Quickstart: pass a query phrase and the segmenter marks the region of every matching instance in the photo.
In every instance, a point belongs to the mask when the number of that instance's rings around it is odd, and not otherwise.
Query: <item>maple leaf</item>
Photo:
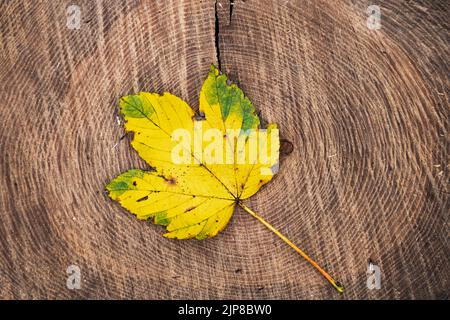
[[[131,144],[139,154],[154,170],[148,171],[133,169],[119,175],[106,186],[111,198],[142,220],[152,218],[154,223],[165,226],[168,232],[163,235],[168,238],[184,239],[193,238],[200,240],[217,235],[228,223],[237,205],[255,217],[292,247],[317,268],[338,290],[342,292],[342,286],[334,280],[310,258],[277,230],[242,202],[254,194],[272,178],[279,168],[279,139],[277,125],[269,124],[266,129],[261,129],[259,119],[251,102],[235,84],[228,84],[227,77],[212,65],[208,76],[201,88],[199,110],[203,117],[199,117],[183,100],[167,92],[161,94],[142,92],[138,94],[125,96],[120,99],[120,110],[125,119],[125,130],[134,134]]]

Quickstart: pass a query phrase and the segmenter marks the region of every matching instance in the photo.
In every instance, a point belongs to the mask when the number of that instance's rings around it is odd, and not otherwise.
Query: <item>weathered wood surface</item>
[[[449,274],[450,268],[448,238],[449,188],[448,27],[448,1],[376,1],[382,11],[381,30],[369,30],[366,25],[368,1],[308,0],[255,1],[123,1],[2,1],[0,5],[0,120],[1,176],[0,207],[0,298],[243,298],[306,299],[331,298],[449,298]],[[284,158],[278,176],[248,203],[346,285],[345,295],[339,295],[304,260],[249,215],[237,210],[229,226],[216,238],[204,241],[175,241],[162,238],[163,228],[139,221],[111,201],[103,192],[105,184],[118,173],[133,167],[147,168],[125,139],[119,142],[124,130],[117,124],[118,97],[140,90],[175,93],[197,108],[199,90],[211,63],[218,63],[242,87],[265,119],[279,124],[283,137],[293,143],[293,152]],[[365,283],[368,259],[381,266],[382,290],[368,290]],[[66,28],[66,6],[77,3],[81,7],[82,23],[79,31]],[[83,283],[80,290],[66,289],[66,267],[79,265]]]

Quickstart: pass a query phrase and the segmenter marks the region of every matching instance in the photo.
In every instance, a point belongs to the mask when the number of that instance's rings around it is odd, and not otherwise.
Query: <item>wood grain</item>
[[[10,1],[0,2],[1,183],[0,200],[0,299],[115,298],[176,299],[222,298],[295,299],[448,299],[450,266],[448,238],[449,193],[448,2],[444,0],[376,1],[382,11],[381,30],[370,30],[366,25],[368,1],[309,0],[248,1],[134,1]],[[112,177],[132,167],[146,168],[123,135],[118,116],[118,97],[141,90],[157,92],[169,91],[185,99],[192,106],[198,108],[198,94],[211,62],[216,64],[243,88],[266,121],[278,123],[292,153],[283,156],[280,174],[247,203],[313,257],[346,286],[345,295],[339,295],[305,261],[245,212],[237,210],[229,226],[218,237],[204,241],[178,241],[162,238],[163,228],[133,218],[105,195],[104,186]],[[382,269],[382,289],[367,290],[366,273],[369,258]],[[66,28],[66,7],[75,3],[81,7],[82,23],[79,31]],[[79,265],[83,281],[80,290],[66,289],[66,267]]]

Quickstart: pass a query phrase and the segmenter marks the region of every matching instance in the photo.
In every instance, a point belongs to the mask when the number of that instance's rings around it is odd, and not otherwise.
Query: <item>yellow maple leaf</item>
[[[279,139],[277,125],[269,124],[266,129],[261,129],[259,119],[251,102],[236,85],[227,83],[227,77],[212,65],[210,71],[201,89],[199,110],[202,117],[196,116],[193,110],[181,99],[167,92],[161,94],[143,92],[121,98],[120,102],[121,112],[125,119],[125,128],[127,132],[133,132],[134,136],[131,143],[138,153],[154,170],[148,171],[133,169],[126,172],[113,179],[106,187],[110,197],[142,220],[153,218],[153,222],[167,227],[164,237],[182,239],[195,238],[200,240],[209,237],[213,237],[226,227],[237,204],[268,227],[316,267],[338,290],[342,292],[342,286],[335,281],[310,258],[277,230],[242,202],[254,194],[274,176],[279,166]]]

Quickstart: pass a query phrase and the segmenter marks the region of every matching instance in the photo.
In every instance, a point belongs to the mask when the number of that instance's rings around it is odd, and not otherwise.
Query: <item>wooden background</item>
[[[337,0],[219,1],[118,1],[29,1],[1,0],[0,5],[0,146],[1,150],[0,231],[0,298],[42,298],[46,299],[115,298],[187,299],[192,298],[361,299],[448,299],[450,294],[449,206],[449,177],[448,30],[449,2],[445,0],[365,1]],[[141,90],[158,92],[171,91],[198,109],[198,92],[212,62],[216,64],[243,88],[265,120],[279,124],[282,136],[293,144],[290,155],[285,149],[280,173],[247,203],[319,262],[347,287],[341,296],[296,253],[245,212],[237,210],[229,226],[216,239],[179,241],[162,238],[163,228],[139,221],[106,197],[103,186],[119,173],[131,168],[147,168],[128,144],[118,120],[118,97]],[[382,289],[367,290],[366,272],[369,259],[381,267]],[[66,9],[69,4],[80,5],[82,22],[78,31],[66,27]],[[66,267],[77,264],[81,270],[81,290],[66,289]],[[366,23],[369,4],[381,6],[381,30],[370,30]]]

